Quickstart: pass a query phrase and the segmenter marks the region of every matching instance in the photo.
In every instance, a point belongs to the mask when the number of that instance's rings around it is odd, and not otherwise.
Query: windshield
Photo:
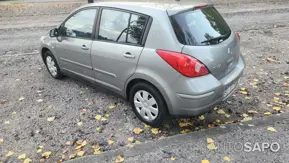
[[[180,43],[187,45],[210,45],[219,43],[227,39],[231,35],[231,31],[228,25],[218,11],[213,7],[206,7],[208,8],[197,9],[171,16],[171,22],[177,37]]]

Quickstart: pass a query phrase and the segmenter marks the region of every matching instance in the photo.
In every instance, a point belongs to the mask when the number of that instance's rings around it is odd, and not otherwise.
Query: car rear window
[[[205,8],[197,9],[193,9],[183,13],[181,13],[171,16],[171,22],[174,29],[176,35],[180,43],[187,45],[208,45],[217,44],[227,39],[231,35],[231,31],[228,25],[218,11],[213,7],[207,7]]]

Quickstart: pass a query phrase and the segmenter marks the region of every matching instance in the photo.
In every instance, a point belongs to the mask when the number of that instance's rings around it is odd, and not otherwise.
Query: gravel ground
[[[102,152],[118,148],[131,143],[126,139],[133,137],[141,143],[185,132],[200,130],[217,126],[221,124],[237,122],[248,116],[245,120],[262,116],[267,112],[274,114],[280,112],[287,112],[289,101],[289,89],[288,85],[289,69],[288,59],[289,38],[287,34],[289,30],[289,4],[287,0],[271,1],[264,1],[243,0],[236,4],[232,4],[227,1],[218,1],[217,6],[233,29],[241,33],[242,49],[247,65],[244,75],[239,84],[239,89],[232,98],[215,108],[223,110],[227,115],[218,114],[216,110],[204,115],[204,121],[198,118],[182,119],[174,119],[166,123],[163,127],[159,129],[160,133],[154,134],[136,118],[127,102],[112,95],[99,88],[95,88],[80,81],[69,78],[62,80],[55,80],[50,77],[43,64],[38,54],[22,54],[37,52],[39,44],[39,37],[47,32],[50,28],[58,23],[74,8],[81,3],[70,3],[65,7],[53,4],[50,8],[51,3],[41,4],[36,3],[24,5],[30,6],[17,15],[18,10],[12,11],[11,8],[24,4],[17,4],[10,8],[0,5],[0,70],[0,162],[22,162],[16,158],[24,153],[35,162],[55,162],[60,161],[62,154],[66,157],[61,160],[67,160],[70,155],[76,152],[75,148],[78,140],[85,140],[89,143],[84,147],[85,155],[93,155],[92,145],[99,144]],[[107,116],[105,121],[98,121],[94,119],[97,114]],[[141,134],[134,134],[132,130],[137,127],[145,129]],[[50,158],[44,159],[41,155],[47,151],[51,151]],[[4,156],[11,150],[15,154],[8,158]],[[185,127],[180,127],[179,122],[191,124]],[[44,146],[41,152],[37,153],[39,146]],[[113,144],[108,144],[107,140],[113,140]],[[271,9],[265,12],[266,7]],[[238,11],[233,10],[234,6]]]

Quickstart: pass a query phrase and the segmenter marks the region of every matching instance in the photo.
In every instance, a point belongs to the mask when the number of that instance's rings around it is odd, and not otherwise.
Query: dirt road
[[[241,34],[242,49],[247,65],[244,75],[240,82],[239,87],[243,92],[237,91],[234,96],[217,108],[224,110],[225,114],[218,114],[215,110],[211,113],[204,115],[205,119],[201,121],[198,117],[189,119],[175,119],[169,122],[163,127],[159,129],[160,133],[154,135],[150,128],[146,128],[134,115],[129,105],[124,101],[112,95],[73,79],[55,80],[50,77],[43,64],[38,52],[40,36],[46,34],[48,30],[61,22],[67,14],[82,3],[78,2],[50,3],[4,4],[0,5],[0,134],[0,162],[22,162],[16,158],[24,153],[35,162],[43,161],[50,162],[55,162],[61,159],[63,153],[63,161],[76,152],[76,140],[86,140],[88,144],[84,146],[85,155],[93,154],[92,145],[99,144],[102,152],[133,144],[126,139],[133,136],[136,141],[144,142],[186,132],[205,129],[209,127],[215,127],[225,123],[238,122],[243,119],[248,119],[263,116],[266,111],[272,114],[289,111],[289,89],[288,85],[289,73],[288,54],[289,48],[289,2],[285,0],[272,1],[268,0],[250,0],[232,1],[216,0],[216,6],[233,29]],[[94,119],[99,113],[108,120],[101,121]],[[133,129],[138,127],[145,130],[139,134],[134,134]],[[43,159],[41,155],[48,151],[52,151],[48,159]],[[188,122],[186,127],[180,127],[178,122]],[[10,150],[15,154],[10,157],[4,157]],[[38,154],[39,146],[44,146]]]

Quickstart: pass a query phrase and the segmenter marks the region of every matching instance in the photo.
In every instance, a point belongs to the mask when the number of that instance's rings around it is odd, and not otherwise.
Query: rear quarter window
[[[231,31],[228,25],[218,11],[213,7],[208,7],[204,8],[198,9],[188,11],[183,13],[181,13],[171,16],[171,22],[175,33],[180,43],[187,45],[208,45],[217,44],[227,39],[231,35]]]

